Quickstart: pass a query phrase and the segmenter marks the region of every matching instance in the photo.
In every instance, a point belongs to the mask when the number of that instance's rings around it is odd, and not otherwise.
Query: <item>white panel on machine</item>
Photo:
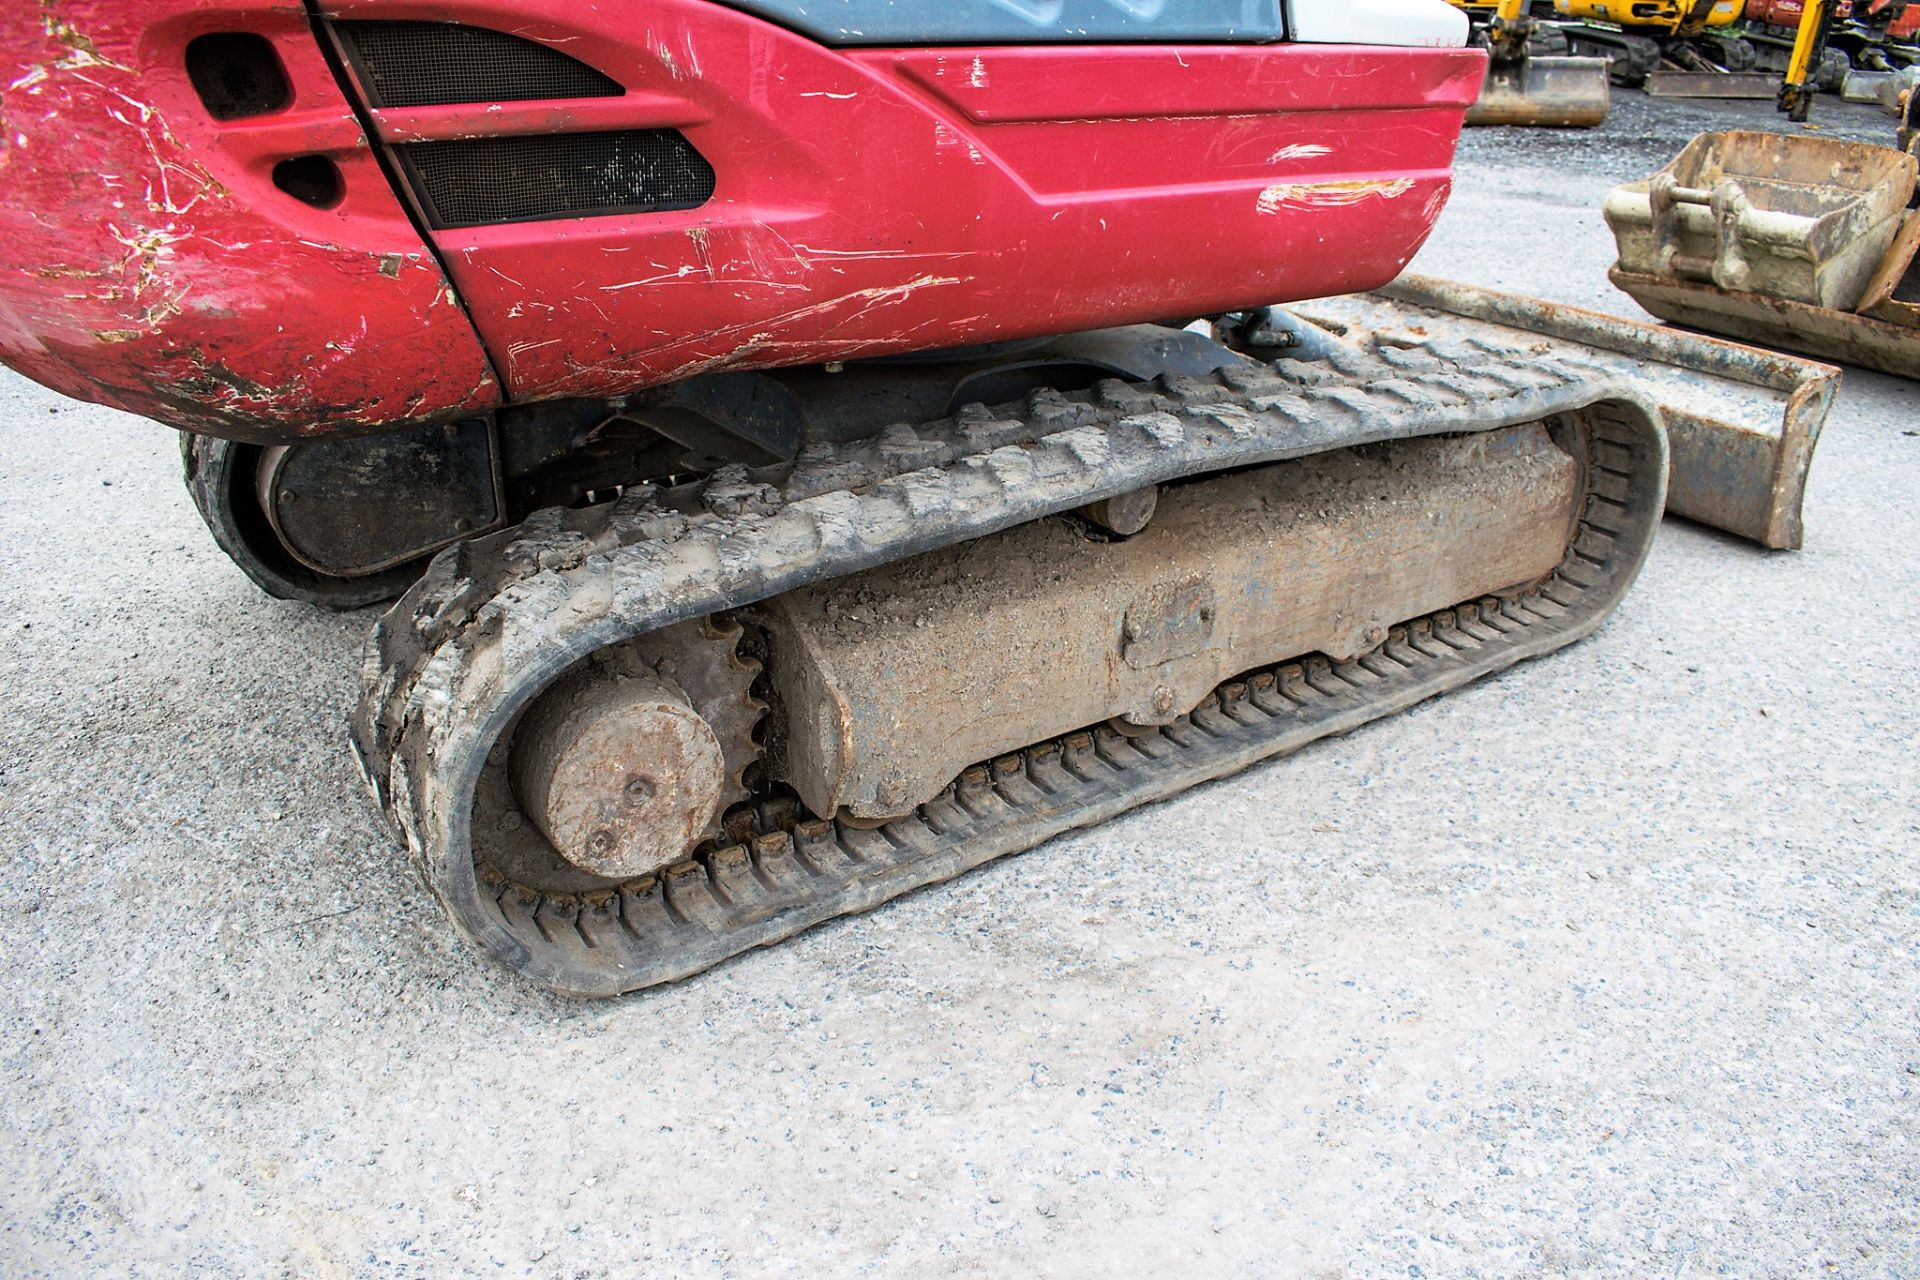
[[[1468,43],[1469,23],[1466,13],[1443,0],[1288,0],[1289,35],[1298,42],[1435,47],[1462,47]]]

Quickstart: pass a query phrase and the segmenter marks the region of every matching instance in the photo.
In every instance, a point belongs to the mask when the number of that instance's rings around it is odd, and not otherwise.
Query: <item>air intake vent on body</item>
[[[269,42],[260,35],[245,33],[209,33],[194,38],[186,48],[186,65],[190,81],[211,115],[217,120],[236,120],[277,112],[292,103],[292,93],[278,56]]]
[[[372,107],[399,107],[618,96],[624,92],[620,84],[595,69],[551,47],[500,31],[451,23],[420,21],[346,21],[333,23]]]
[[[553,135],[502,137],[406,144],[395,148],[432,227],[449,228],[600,214],[685,210],[701,205],[714,193],[715,170],[678,132],[669,128]]]

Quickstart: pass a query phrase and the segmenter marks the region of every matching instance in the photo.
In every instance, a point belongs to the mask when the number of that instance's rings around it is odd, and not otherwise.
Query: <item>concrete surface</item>
[[[1805,553],[1778,556],[1675,521],[1615,622],[1574,650],[1375,727],[646,996],[596,1005],[554,1000],[474,960],[387,844],[362,796],[341,735],[367,615],[334,618],[264,599],[215,551],[185,500],[170,433],[0,377],[0,1091],[0,1270],[12,1275],[625,1276],[629,1275],[1910,1276],[1920,1272],[1920,902],[1916,902],[1920,443],[1915,386],[1851,372],[1814,467]],[[1603,135],[1476,134],[1465,146],[1461,192],[1422,268],[1631,313],[1601,279],[1610,255],[1597,204],[1610,183],[1649,172],[1705,121],[1772,120],[1762,109],[1663,108],[1630,96]],[[1863,137],[1887,127],[1866,109],[1843,117]]]

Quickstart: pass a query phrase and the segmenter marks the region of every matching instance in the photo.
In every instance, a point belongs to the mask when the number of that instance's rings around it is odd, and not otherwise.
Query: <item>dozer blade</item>
[[[1652,97],[1716,99],[1769,100],[1778,95],[1780,83],[1778,75],[1762,72],[1712,72],[1670,69],[1661,69],[1649,73],[1643,86],[1644,92]]]
[[[1888,71],[1874,71],[1854,70],[1847,73],[1842,83],[1840,94],[1843,101],[1861,104],[1878,104],[1882,102],[1885,90],[1895,82],[1895,73]]]
[[[1802,506],[1809,465],[1836,389],[1838,369],[1766,350],[1535,299],[1416,275],[1406,275],[1381,292],[1289,305],[1295,315],[1353,338],[1531,347],[1543,357],[1593,368],[1635,384],[1660,406],[1670,442],[1672,464],[1666,509],[1779,550],[1802,546]]]
[[[1490,66],[1481,95],[1466,117],[1467,125],[1584,128],[1602,125],[1610,110],[1610,63],[1604,58],[1549,56],[1533,57]]]

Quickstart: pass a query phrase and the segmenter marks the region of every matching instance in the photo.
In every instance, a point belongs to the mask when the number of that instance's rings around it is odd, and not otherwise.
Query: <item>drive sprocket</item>
[[[715,615],[679,623],[601,651],[580,666],[596,677],[609,680],[658,679],[670,682],[709,729],[719,748],[723,781],[719,802],[712,806],[694,843],[719,835],[725,811],[752,796],[750,774],[761,757],[757,734],[767,706],[752,691],[762,669],[759,660],[740,651],[745,629],[729,615]],[[473,839],[477,868],[492,880],[543,893],[580,893],[606,889],[624,878],[599,875],[563,857],[529,812],[513,781],[514,754],[526,747],[515,738],[534,708],[517,718],[489,756],[475,799]],[[669,861],[677,861],[687,850],[679,849]]]

